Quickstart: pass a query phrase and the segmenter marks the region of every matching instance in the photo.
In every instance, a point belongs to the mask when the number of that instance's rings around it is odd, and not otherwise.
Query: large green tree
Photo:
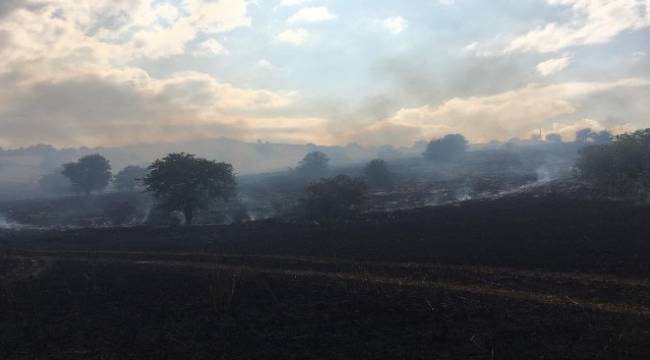
[[[191,154],[181,153],[172,153],[161,159],[157,160],[148,168],[148,172],[143,180],[146,190],[153,193],[162,206],[169,211],[180,211],[184,214],[186,225],[191,225],[193,221],[195,210],[217,199],[229,200],[236,192],[236,183],[234,171],[232,165],[195,157]]]
[[[93,154],[82,157],[76,162],[64,164],[63,169],[61,173],[70,180],[75,191],[89,195],[94,191],[101,191],[107,187],[112,176],[110,162],[105,158],[98,154]]]

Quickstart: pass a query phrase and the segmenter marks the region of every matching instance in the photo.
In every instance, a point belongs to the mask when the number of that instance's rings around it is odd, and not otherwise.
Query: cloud
[[[259,59],[256,64],[256,68],[266,70],[273,70],[274,68],[274,66],[269,60],[265,59]]]
[[[632,57],[634,61],[639,61],[646,57],[647,55],[645,52],[641,51],[636,51],[632,53]]]
[[[632,31],[650,27],[650,2],[641,0],[545,0],[548,5],[569,7],[573,13],[572,19],[564,23],[551,22],[542,27],[530,31],[524,35],[515,38],[503,49],[502,53],[525,52],[537,52],[546,53],[555,52],[571,47],[604,43],[609,42],[624,31]]]
[[[0,5],[0,34],[0,87],[0,146],[16,146],[40,142],[63,146],[121,145],[138,142],[174,141],[196,138],[227,136],[242,138],[254,137],[296,142],[310,142],[328,137],[317,133],[326,120],[310,117],[273,115],[293,105],[299,97],[298,92],[243,88],[217,79],[206,73],[191,71],[162,74],[154,77],[138,66],[142,59],[150,60],[188,53],[187,47],[201,34],[202,40],[190,54],[202,56],[227,53],[215,36],[250,24],[245,0],[188,0],[178,3],[160,3],[149,0],[42,0],[42,6]],[[297,36],[303,38],[307,35],[298,29]]]
[[[7,87],[7,82],[2,83],[4,90],[0,91],[0,124],[4,130],[0,136],[0,143],[4,146],[16,146],[28,143],[45,142],[61,146],[79,146],[124,145],[138,142],[175,141],[208,137],[229,136],[246,139],[266,138],[279,141],[304,142],[327,139],[324,128],[326,120],[310,117],[269,116],[273,111],[286,108],[296,102],[298,94],[291,92],[275,92],[264,90],[239,88],[228,83],[220,82],[209,75],[196,72],[180,72],[164,78],[152,78],[137,68],[126,71],[117,71],[100,76],[89,74],[53,81],[41,81]]]
[[[236,87],[231,84],[218,82],[214,77],[204,73],[189,71],[177,73],[162,79],[153,79],[145,85],[146,89],[155,91],[160,96],[167,99],[182,108],[189,108],[200,110],[204,118],[208,118],[212,116],[222,114],[237,113],[242,110],[248,112],[253,111],[263,111],[267,109],[287,106],[292,103],[296,94],[292,92],[280,93],[265,90],[245,89]]]
[[[518,136],[525,136],[533,129],[550,128],[557,122],[559,117],[575,115],[589,98],[606,92],[628,88],[650,87],[650,79],[641,78],[637,79],[632,78],[611,82],[580,82],[549,85],[529,85],[523,88],[487,96],[459,98],[453,98],[435,106],[427,105],[422,107],[401,109],[391,117],[346,135],[363,143],[377,144],[385,141],[397,145],[407,145],[417,140],[434,138],[453,132],[463,133],[474,142],[487,142],[494,139],[505,140]]]
[[[292,29],[281,32],[275,37],[280,41],[290,43],[295,45],[299,45],[304,43],[309,35],[308,31],[302,28]]]
[[[243,0],[185,0],[185,9],[189,14],[186,20],[199,31],[209,33],[217,33],[230,31],[240,27],[247,27],[251,25],[251,19],[247,14],[247,1]]]
[[[584,52],[563,51],[544,57],[542,63],[533,62],[540,55],[521,55],[525,52],[548,52],[597,41],[610,41],[618,34],[643,28],[647,22],[644,2],[609,0],[541,0],[559,9],[557,22],[536,29],[528,25],[549,14],[534,14],[534,19],[507,19],[524,30],[519,37],[497,37],[492,44],[469,44],[464,52],[510,54],[493,58],[471,56],[451,50],[432,57],[430,38],[446,49],[453,49],[471,34],[495,29],[491,21],[475,21],[470,28],[456,29],[456,21],[437,21],[434,14],[404,18],[432,5],[409,1],[395,7],[377,3],[367,21],[344,16],[331,2],[303,0],[252,1],[235,0],[0,0],[0,146],[26,145],[33,142],[49,142],[59,145],[100,145],[116,141],[121,143],[183,140],[193,137],[224,136],[297,142],[339,142],[354,141],[403,143],[453,131],[466,133],[474,140],[521,136],[538,127],[552,130],[555,123],[566,127],[588,118],[607,128],[621,124],[648,125],[638,114],[648,114],[650,87],[640,88],[641,77],[650,76],[647,55],[639,33],[621,40],[625,42],[597,49],[605,55],[612,73],[589,74],[590,70],[602,71],[602,64],[579,58]],[[560,77],[549,77],[574,61],[563,53],[572,54],[580,65],[584,82],[553,84]],[[327,26],[327,36],[316,44],[315,23],[340,18],[335,29]],[[397,44],[382,37],[383,27],[396,34],[409,32],[410,41]],[[366,4],[346,2],[346,14],[367,14]],[[639,77],[613,82],[588,82],[592,75],[602,79]],[[342,75],[334,80],[313,68],[325,68]],[[267,42],[315,46],[269,48]],[[475,20],[485,17],[483,7],[479,13],[455,14]],[[529,14],[530,5],[523,5],[507,15]],[[537,65],[540,73],[550,78],[543,79],[530,70]],[[433,5],[451,5],[451,1],[433,0]],[[217,59],[191,58],[230,54]],[[427,26],[416,26],[415,22],[425,21]],[[348,30],[360,30],[351,36]]]
[[[585,119],[581,119],[574,122],[563,122],[565,123],[557,122],[552,124],[548,133],[555,133],[560,135],[564,141],[571,141],[575,139],[575,136],[578,131],[588,128],[594,131],[600,131],[607,130],[614,134],[618,134],[635,130],[635,128],[629,124],[625,123],[614,126],[609,126],[602,121],[586,118]]]
[[[162,4],[149,0],[118,1],[108,0],[42,0],[39,7],[20,7],[7,14],[0,22],[0,31],[10,34],[9,46],[0,68],[1,73],[13,64],[23,64],[27,62],[58,62],[76,66],[88,64],[102,64],[119,65],[140,59],[155,59],[184,54],[187,44],[195,39],[199,33],[212,35],[230,31],[240,27],[250,26],[251,19],[247,16],[247,2],[243,0],[186,0],[176,5],[168,3]]]
[[[478,42],[473,42],[469,44],[468,44],[462,48],[462,51],[465,53],[472,53],[476,52],[477,48],[480,46]]]
[[[549,76],[565,69],[570,65],[571,61],[571,57],[561,57],[563,58],[550,59],[546,61],[540,63],[536,66],[537,72],[543,76]]]
[[[0,4],[0,20],[5,16],[10,14],[15,11],[21,9],[35,9],[42,6],[40,3],[32,1],[26,0],[3,0]]]
[[[226,54],[227,52],[223,45],[215,39],[211,38],[199,44],[198,48],[194,52],[195,55],[215,55]]]
[[[382,20],[382,26],[389,31],[395,34],[398,34],[404,31],[408,26],[408,21],[400,15],[396,17],[389,18]]]
[[[187,71],[153,76],[136,65],[142,59],[151,60],[189,52],[185,48],[200,34],[208,38],[195,46],[191,54],[204,56],[227,53],[215,35],[250,25],[250,20],[246,13],[246,0],[186,0],[176,5],[145,0],[124,1],[108,0],[51,0],[38,7],[15,6],[9,10],[5,2],[1,8],[4,17],[0,19],[0,103],[0,146],[17,146],[40,142],[63,146],[123,145],[137,142],[180,141],[195,138],[226,136],[248,139],[264,138],[277,141],[298,142],[328,141],[324,119],[299,115],[285,116],[281,114],[299,99],[298,92],[242,88],[201,72]],[[305,30],[297,29],[285,39],[300,43],[308,34]],[[272,70],[271,62],[260,61],[257,66]]]
[[[279,6],[289,7],[293,6],[297,6],[305,4],[314,1],[312,0],[282,0]]]
[[[338,15],[331,13],[327,7],[323,6],[317,7],[308,7],[301,9],[289,18],[288,21],[290,23],[300,23],[319,22],[330,21],[336,19]]]

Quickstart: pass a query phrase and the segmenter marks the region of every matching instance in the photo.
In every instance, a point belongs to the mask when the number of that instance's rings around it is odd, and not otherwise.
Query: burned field
[[[49,268],[29,285],[16,283],[11,287],[11,300],[4,300],[3,353],[4,358],[113,358],[117,359],[194,358],[466,358],[613,358],[644,358],[647,353],[648,319],[625,305],[615,309],[586,307],[581,297],[556,303],[515,296],[532,290],[485,292],[470,281],[464,286],[445,287],[438,281],[427,283],[391,282],[362,271],[353,276],[328,271],[304,272],[285,268],[276,272],[251,268],[223,268],[210,263],[191,263],[144,260],[132,262],[77,259],[49,259],[40,265]]]
[[[650,41],[650,0],[418,1],[205,0],[0,0],[0,293],[0,360],[373,359],[650,359]]]
[[[257,222],[238,225],[185,228],[148,227],[46,231],[4,231],[1,236],[0,357],[8,359],[188,359],[333,358],[550,359],[646,359],[650,354],[650,247],[647,241],[650,208],[613,202],[520,195],[496,200],[467,202],[460,205],[361,216],[344,224],[326,226]]]

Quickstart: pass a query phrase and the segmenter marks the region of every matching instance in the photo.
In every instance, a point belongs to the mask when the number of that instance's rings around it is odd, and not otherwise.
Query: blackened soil
[[[605,273],[626,276],[649,277],[650,271],[650,206],[636,206],[616,202],[543,197],[522,196],[490,201],[474,201],[455,206],[419,209],[392,213],[367,215],[344,224],[329,225],[260,222],[228,226],[207,226],[190,228],[148,227],[54,231],[0,231],[0,250],[20,249],[98,251],[144,251],[151,252],[204,251],[223,254],[299,256],[309,256],[361,260],[403,261],[467,265],[480,265],[571,272]]]
[[[332,226],[267,222],[192,228],[146,228],[4,231],[0,233],[0,359],[460,359],[649,359],[650,355],[650,207],[612,202],[526,196],[385,214],[373,214]]]

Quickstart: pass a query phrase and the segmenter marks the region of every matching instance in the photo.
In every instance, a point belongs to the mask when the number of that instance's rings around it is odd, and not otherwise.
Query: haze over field
[[[51,359],[117,360],[128,359],[294,359],[650,359],[650,0],[0,0],[0,360]]]
[[[0,4],[0,147],[9,148],[44,143],[60,147],[124,146],[140,143],[182,142],[221,137],[254,142],[259,139],[278,143],[342,145],[347,144],[411,146],[415,141],[461,132],[473,143],[529,137],[532,133],[559,133],[569,142],[578,128],[607,129],[615,133],[647,127],[650,107],[650,0],[419,0],[415,1],[337,0],[127,0],[12,0]]]

